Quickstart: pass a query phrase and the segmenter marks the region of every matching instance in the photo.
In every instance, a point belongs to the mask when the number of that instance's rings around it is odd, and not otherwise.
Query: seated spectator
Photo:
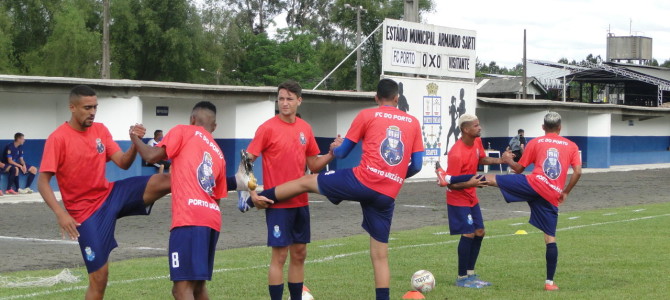
[[[25,141],[24,134],[17,132],[14,136],[14,142],[7,144],[4,149],[2,155],[3,171],[8,173],[8,179],[7,188],[5,192],[7,194],[16,194],[20,193],[22,194],[33,193],[33,191],[30,187],[34,179],[37,172],[37,167],[26,164],[24,160],[24,156],[23,145]],[[27,175],[26,185],[23,189],[19,187],[19,175],[21,174]],[[15,191],[12,187],[17,189]]]
[[[163,131],[159,129],[154,131],[154,138],[148,141],[147,144],[152,147],[156,146],[162,139],[163,137]],[[158,162],[154,164],[146,164],[158,168],[158,173],[163,173],[165,169],[169,170],[171,163],[168,161],[164,161],[164,160]]]

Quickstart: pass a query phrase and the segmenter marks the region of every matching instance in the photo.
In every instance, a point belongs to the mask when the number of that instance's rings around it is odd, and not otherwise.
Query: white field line
[[[78,245],[78,241],[68,240],[45,239],[35,238],[14,237],[8,236],[0,236],[0,240],[20,241],[31,242],[37,242],[57,244]],[[166,251],[168,250],[165,248],[141,247],[123,247],[123,249],[139,250]]]
[[[586,227],[607,225],[611,224],[637,221],[670,216],[670,214],[664,214],[660,215],[650,216],[636,218],[596,223],[581,225],[571,226],[557,229],[557,231],[565,231],[584,228]],[[87,288],[87,286],[76,286],[27,294],[17,295],[1,298],[0,300],[22,299],[48,295],[75,290],[82,290]],[[359,255],[364,255],[370,252],[367,250],[340,254],[307,261],[304,263],[319,263],[328,262],[343,258]],[[389,250],[396,250],[423,247],[429,247],[455,243],[459,240],[450,240],[441,242],[389,247]],[[162,276],[157,276],[124,280],[110,281],[107,286],[124,284],[145,281],[164,279],[168,279],[170,277],[166,275]],[[256,269],[267,268],[268,264],[248,267],[215,269],[214,273]],[[494,238],[502,238],[516,236],[513,234],[503,234],[505,235],[487,236],[487,239]],[[532,233],[541,233],[539,232],[529,232]]]

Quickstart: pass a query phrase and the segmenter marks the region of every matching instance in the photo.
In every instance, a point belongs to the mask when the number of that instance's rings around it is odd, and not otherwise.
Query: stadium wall
[[[223,150],[227,164],[227,175],[233,175],[239,162],[239,150],[246,148],[253,137],[257,127],[275,114],[276,88],[230,87],[168,83],[150,83],[121,80],[59,79],[37,77],[10,77],[0,74],[0,100],[3,108],[0,112],[0,147],[12,142],[15,131],[25,133],[25,161],[39,167],[45,141],[51,132],[70,118],[67,96],[70,88],[76,84],[90,84],[98,91],[99,107],[96,121],[104,123],[110,130],[114,138],[124,150],[130,147],[128,128],[135,123],[143,123],[147,129],[145,140],[151,139],[154,129],[162,129],[166,132],[175,125],[188,123],[191,108],[199,101],[208,100],[217,105],[217,130],[212,134]],[[550,110],[557,110],[563,117],[563,135],[576,142],[580,148],[585,168],[605,168],[615,165],[670,162],[670,114],[662,112],[651,118],[617,114],[596,105],[586,109],[518,106],[488,107],[479,103],[471,90],[473,83],[455,81],[439,82],[436,95],[426,91],[427,81],[403,80],[410,113],[424,121],[428,101],[440,100],[442,121],[440,148],[454,141],[447,142],[450,119],[449,108],[452,98],[461,98],[460,89],[465,89],[465,95],[467,112],[474,112],[480,117],[484,146],[503,151],[518,128],[524,128],[528,139],[543,135],[541,125],[544,114]],[[303,95],[304,101],[298,111],[305,120],[311,124],[322,154],[327,153],[330,143],[339,134],[344,136],[355,116],[361,109],[375,106],[372,93],[305,91]],[[109,162],[106,177],[111,181],[133,176],[154,174],[155,168],[144,166],[139,156],[129,170],[122,170]],[[347,158],[330,162],[329,169],[353,167],[359,163],[361,150],[359,145]],[[433,178],[432,165],[428,162],[417,178]],[[165,116],[155,113],[158,106],[168,107],[169,113]],[[255,165],[256,174],[262,174],[262,163],[259,159]],[[6,188],[6,174],[0,177],[0,188]],[[51,186],[58,190],[54,179]],[[428,130],[422,129],[428,138]],[[36,190],[36,181],[31,188]],[[81,162],[83,168],[87,162]]]

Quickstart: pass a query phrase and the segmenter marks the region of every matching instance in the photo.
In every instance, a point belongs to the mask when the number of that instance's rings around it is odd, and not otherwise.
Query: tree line
[[[306,88],[313,87],[355,48],[356,22],[356,11],[345,7],[345,3],[366,9],[361,16],[362,34],[369,35],[385,18],[402,19],[404,11],[404,0],[119,0],[109,0],[111,20],[110,25],[111,78],[195,83],[261,86],[274,86],[289,78],[297,80]],[[100,78],[102,50],[103,0],[3,0],[0,4],[0,74],[6,74]],[[363,46],[362,78],[364,90],[373,90],[381,70],[381,35],[376,35]],[[351,91],[355,86],[355,54],[341,66],[320,88]],[[269,34],[269,30],[277,16],[283,16],[287,26]],[[421,0],[420,13],[433,10],[433,0]]]

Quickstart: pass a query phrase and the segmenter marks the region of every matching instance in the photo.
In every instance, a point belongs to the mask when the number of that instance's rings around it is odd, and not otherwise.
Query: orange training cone
[[[421,293],[418,291],[409,291],[401,298],[404,299],[425,299],[425,298],[422,293]]]

